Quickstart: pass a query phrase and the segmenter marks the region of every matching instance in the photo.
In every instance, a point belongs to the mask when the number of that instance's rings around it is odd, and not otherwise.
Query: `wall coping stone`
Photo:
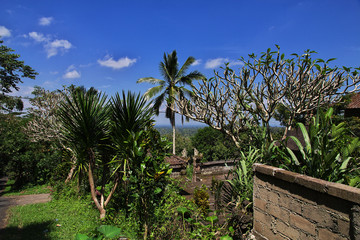
[[[255,163],[253,166],[253,171],[266,175],[272,176],[287,182],[294,183],[305,187],[319,192],[328,194],[332,196],[344,199],[354,203],[360,204],[360,189],[346,185],[338,183],[329,182],[324,180],[315,178],[300,174],[288,171],[283,169],[270,166],[263,164]]]

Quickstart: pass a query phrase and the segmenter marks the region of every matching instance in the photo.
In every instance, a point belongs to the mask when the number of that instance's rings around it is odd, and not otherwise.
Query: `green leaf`
[[[295,162],[295,163],[298,167],[300,164],[296,156],[291,149],[287,147],[288,148],[286,148],[291,157],[292,161]]]
[[[309,135],[305,126],[303,123],[298,123],[298,127],[299,127],[302,133],[304,140],[307,153],[310,153],[312,148],[311,145],[311,143]],[[298,146],[300,151],[302,150],[302,146],[301,142],[297,139],[292,138]],[[301,149],[300,147],[301,145]]]
[[[220,240],[233,240],[233,238],[228,235],[220,237]]]
[[[141,172],[143,172],[146,167],[145,163],[141,163]]]
[[[206,217],[206,220],[212,223],[212,224],[219,219],[218,218],[216,215],[214,215]]]
[[[107,225],[103,225],[101,226],[100,226],[97,230],[105,236],[105,237],[110,238],[114,238],[119,236],[121,232],[121,229],[118,228],[114,226]]]
[[[183,214],[189,211],[188,210],[186,207],[180,207],[176,209],[178,210],[177,211]]]
[[[336,60],[336,58],[333,58],[329,59],[325,62],[328,63],[332,61]]]
[[[162,189],[158,187],[158,188],[155,189],[154,192],[156,194],[160,193],[162,190]]]
[[[88,240],[89,238],[89,237],[83,234],[78,233],[78,235],[77,233],[74,240]]]

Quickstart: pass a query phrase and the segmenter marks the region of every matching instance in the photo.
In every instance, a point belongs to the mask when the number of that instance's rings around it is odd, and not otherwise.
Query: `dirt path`
[[[41,203],[49,202],[51,199],[50,194],[37,194],[31,195],[13,196],[5,197],[1,194],[4,190],[8,179],[6,177],[0,178],[0,229],[5,228],[7,224],[8,216],[8,212],[9,207],[13,206],[30,204]]]

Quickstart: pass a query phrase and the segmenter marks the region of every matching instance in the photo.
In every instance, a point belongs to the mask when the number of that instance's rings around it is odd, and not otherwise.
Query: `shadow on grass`
[[[17,227],[7,227],[3,229],[0,229],[0,240],[20,240],[24,239],[29,240],[50,240],[49,233],[51,230],[51,221],[46,222],[30,224],[25,227],[21,228]]]

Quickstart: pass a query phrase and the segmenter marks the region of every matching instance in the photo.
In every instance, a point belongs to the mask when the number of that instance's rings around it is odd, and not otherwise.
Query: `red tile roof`
[[[357,94],[354,94],[351,98],[350,102],[347,107],[349,109],[353,109],[360,108],[360,93],[355,93]]]
[[[188,160],[181,157],[180,156],[172,155],[173,156],[166,157],[165,160],[167,163],[170,163],[170,165],[185,165],[186,167]]]

